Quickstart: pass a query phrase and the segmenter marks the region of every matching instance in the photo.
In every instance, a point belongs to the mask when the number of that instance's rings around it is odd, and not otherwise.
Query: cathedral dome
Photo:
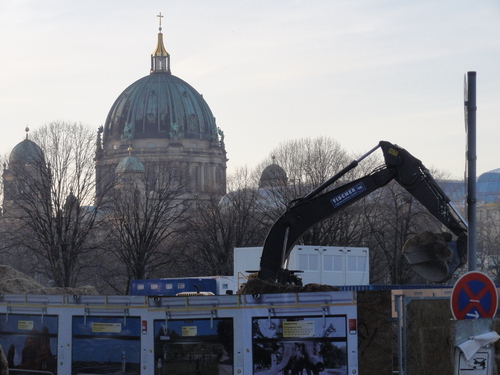
[[[170,56],[164,46],[160,22],[160,29],[158,35],[157,46],[151,57],[151,67],[150,74],[134,82],[121,93],[112,106],[108,114],[104,128],[103,143],[122,141],[130,141],[134,139],[193,139],[218,142],[218,130],[215,123],[215,119],[208,105],[202,96],[191,86],[186,82],[170,73]]]
[[[152,52],[150,74],[132,83],[120,94],[111,107],[104,123],[98,130],[95,159],[98,184],[97,196],[105,194],[107,184],[112,184],[114,179],[119,175],[130,171],[157,174],[159,170],[167,168],[184,183],[183,192],[196,194],[215,191],[224,194],[226,183],[226,154],[223,131],[216,126],[216,122],[211,110],[201,94],[185,81],[171,74],[170,63],[170,55],[164,47],[160,13],[160,24],[156,49]],[[142,164],[142,170],[137,159],[127,159],[128,149],[134,149],[134,154]]]
[[[103,142],[134,139],[161,138],[178,139],[182,138],[207,140],[212,141],[217,140],[217,129],[213,115],[208,105],[201,95],[191,86],[181,79],[167,72],[160,72],[151,74],[138,80],[125,89],[112,106],[106,120]]]
[[[30,140],[26,137],[23,141],[17,144],[12,150],[9,159],[9,165],[23,165],[34,164],[39,163],[44,161],[44,154],[41,148],[34,142]]]

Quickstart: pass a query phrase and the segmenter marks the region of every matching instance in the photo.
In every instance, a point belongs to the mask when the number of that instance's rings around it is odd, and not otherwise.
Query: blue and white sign
[[[366,187],[363,182],[359,182],[338,195],[332,198],[331,201],[332,205],[336,208],[340,206],[361,193],[365,191],[366,191]]]

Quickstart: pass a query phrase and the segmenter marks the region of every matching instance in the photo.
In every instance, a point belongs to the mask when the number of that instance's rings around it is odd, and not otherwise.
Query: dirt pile
[[[258,278],[252,278],[248,280],[238,292],[238,294],[262,294],[285,293],[317,292],[322,291],[338,291],[339,289],[335,287],[329,285],[315,284],[308,284],[304,286],[299,286],[295,285],[274,283],[262,280]]]
[[[0,294],[31,294],[72,295],[76,294],[81,295],[98,295],[97,290],[92,286],[85,286],[73,288],[46,287],[38,283],[24,274],[8,266],[0,265]]]

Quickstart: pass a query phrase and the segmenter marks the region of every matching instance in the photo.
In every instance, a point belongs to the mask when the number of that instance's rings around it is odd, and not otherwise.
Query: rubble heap
[[[94,286],[85,286],[74,288],[46,287],[11,267],[3,265],[0,265],[0,294],[39,294],[48,295],[46,294],[55,295],[99,295]]]
[[[333,286],[313,283],[302,286],[287,284],[274,283],[269,281],[265,281],[255,277],[256,278],[251,278],[241,287],[237,294],[262,294],[285,293],[319,292],[320,291],[338,291],[339,289]]]

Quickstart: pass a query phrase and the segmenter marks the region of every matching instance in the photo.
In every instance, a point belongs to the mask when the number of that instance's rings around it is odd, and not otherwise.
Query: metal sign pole
[[[498,339],[498,334],[492,331],[493,327],[493,319],[496,314],[498,303],[498,294],[495,284],[487,275],[476,271],[477,264],[476,249],[476,115],[476,72],[467,72],[464,103],[467,140],[466,162],[467,184],[468,242],[468,266],[469,272],[462,276],[456,283],[452,291],[451,304],[453,314],[456,320],[455,325],[455,368],[454,375],[492,375],[495,355],[492,343]],[[482,285],[479,291],[473,286]]]
[[[477,158],[476,151],[476,113],[477,109],[476,104],[476,72],[471,71],[467,73],[467,97],[465,102],[466,112],[467,151],[467,167],[468,171],[467,186],[468,228],[468,271],[475,271],[477,267],[476,244],[476,162]]]

